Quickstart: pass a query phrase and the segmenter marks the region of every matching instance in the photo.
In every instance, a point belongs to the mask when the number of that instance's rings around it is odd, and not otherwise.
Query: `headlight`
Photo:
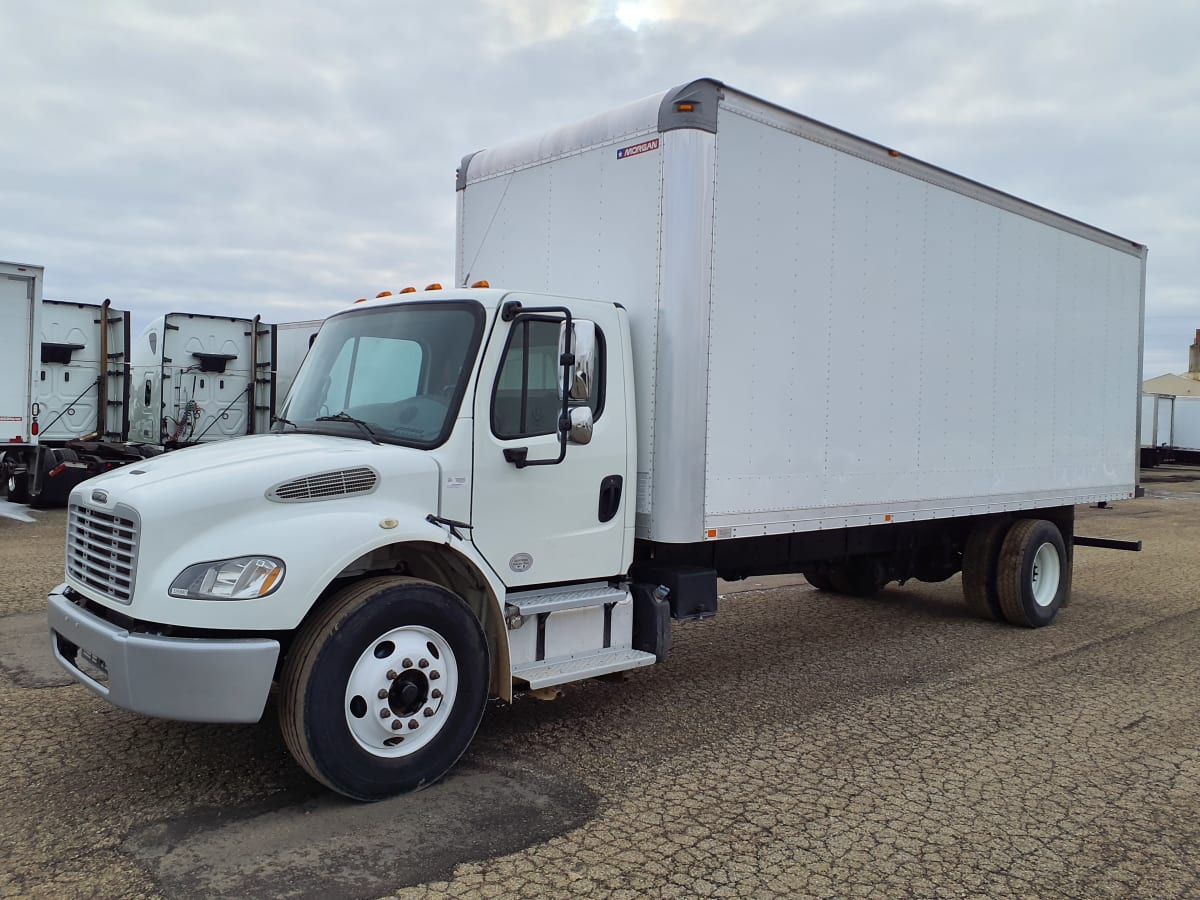
[[[171,596],[207,600],[238,600],[264,597],[273,592],[282,582],[285,570],[283,561],[270,557],[247,556],[237,558],[197,564],[187,568],[174,580],[169,590]]]

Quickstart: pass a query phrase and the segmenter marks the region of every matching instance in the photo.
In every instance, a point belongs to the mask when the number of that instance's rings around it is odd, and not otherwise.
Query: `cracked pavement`
[[[291,763],[270,710],[256,726],[211,726],[149,720],[111,707],[79,686],[19,675],[15,643],[26,660],[46,591],[61,579],[63,512],[40,512],[32,524],[0,518],[0,837],[0,896],[541,896],[1116,897],[1194,897],[1200,886],[1200,469],[1165,467],[1143,473],[1149,497],[1103,509],[1079,509],[1079,534],[1145,541],[1142,554],[1077,548],[1073,602],[1053,627],[1031,631],[970,619],[961,601],[959,581],[890,587],[870,601],[823,594],[785,577],[725,585],[719,617],[676,626],[669,663],[615,679],[566,686],[562,700],[491,706],[473,745],[450,778],[420,794],[365,808],[329,797]]]

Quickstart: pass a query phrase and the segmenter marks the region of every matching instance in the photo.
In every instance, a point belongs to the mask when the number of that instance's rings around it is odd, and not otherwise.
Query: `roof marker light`
[[[473,283],[469,286],[473,289],[479,288],[483,289],[490,288],[490,283],[486,280],[479,280]]]
[[[392,292],[384,290],[376,294],[376,299],[381,298],[392,296]]]
[[[416,292],[416,288],[412,286],[407,286],[400,290],[398,294],[405,294],[412,293]]]
[[[430,284],[425,287],[425,291],[442,290],[442,284],[434,282]]]
[[[367,302],[367,298],[363,297],[365,298],[360,298],[352,302],[356,304]]]

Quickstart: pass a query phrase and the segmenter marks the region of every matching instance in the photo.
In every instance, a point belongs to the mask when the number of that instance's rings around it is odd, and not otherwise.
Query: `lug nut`
[[[419,722],[415,719],[411,719],[408,724],[409,728],[413,730],[417,729],[419,726]]]
[[[430,681],[437,680],[441,677],[439,672],[435,670],[430,672],[428,677]]]
[[[443,696],[441,690],[436,688],[431,691],[431,697],[435,699],[439,699]]]
[[[394,680],[398,677],[398,673],[394,670],[389,669],[386,676],[390,680]]]
[[[428,718],[434,716],[434,710],[430,707],[426,707],[423,712],[424,717]]]
[[[391,723],[391,730],[396,731],[403,729],[403,724],[401,720],[397,719]]]
[[[389,695],[389,691],[386,689],[380,689],[377,695],[379,699],[386,699]]]
[[[426,659],[421,659],[418,664],[419,668],[424,669],[429,666],[429,661]]]
[[[380,709],[380,715],[381,719],[386,719],[392,715],[391,710],[387,708]]]
[[[406,669],[412,667],[412,660],[409,658],[405,658],[402,662],[402,666]]]

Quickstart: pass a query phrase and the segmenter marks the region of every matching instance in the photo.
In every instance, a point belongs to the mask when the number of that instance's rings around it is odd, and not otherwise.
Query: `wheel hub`
[[[405,626],[387,631],[367,646],[350,672],[345,695],[345,719],[350,732],[361,747],[374,755],[392,757],[407,755],[429,742],[446,723],[453,705],[458,683],[458,671],[452,650],[446,640],[433,630],[419,626]]]

